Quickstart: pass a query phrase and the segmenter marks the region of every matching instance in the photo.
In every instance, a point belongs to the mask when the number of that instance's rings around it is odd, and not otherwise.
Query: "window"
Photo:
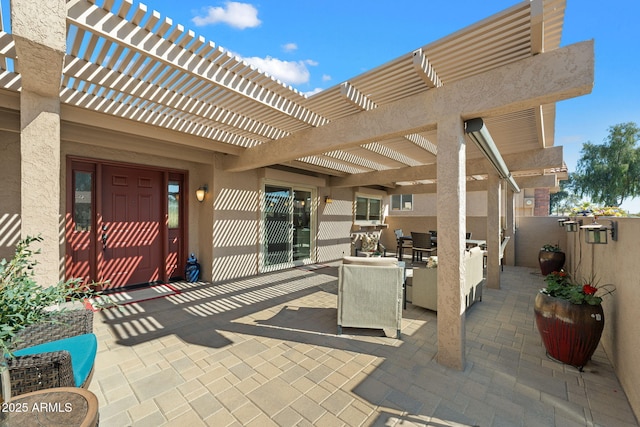
[[[391,210],[402,210],[409,211],[413,210],[412,194],[403,194],[399,195],[391,195]]]
[[[381,220],[382,202],[381,198],[373,198],[358,196],[356,199],[356,221],[378,222]]]
[[[168,188],[168,227],[171,229],[177,229],[180,224],[180,211],[179,207],[180,189],[180,182],[174,181],[169,181]]]
[[[75,226],[75,231],[91,231],[92,215],[93,172],[78,171],[74,171],[74,196],[73,211]]]

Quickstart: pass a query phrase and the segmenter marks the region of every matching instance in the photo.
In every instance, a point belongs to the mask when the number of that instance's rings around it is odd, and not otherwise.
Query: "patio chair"
[[[396,256],[401,262],[402,258],[404,249],[412,249],[412,241],[406,236],[404,236],[402,229],[396,229],[394,232],[396,237],[397,245],[396,252]]]
[[[357,233],[352,235],[352,240],[354,241],[355,251],[356,257],[361,252],[367,254],[378,252],[382,255],[386,257],[386,247],[380,243],[380,233],[378,230],[377,232]]]
[[[11,356],[6,356],[12,396],[55,387],[88,387],[92,376],[97,348],[97,340],[93,332],[93,311],[83,309],[65,311],[47,321],[31,325],[18,332],[10,344]]]
[[[394,258],[376,258],[344,257],[339,269],[337,315],[338,335],[342,334],[342,328],[346,327],[380,329],[393,331],[398,340],[401,336],[402,308],[405,275],[403,262],[399,262]]]
[[[435,230],[429,230],[429,233],[431,237],[433,247],[437,247],[437,231]]]
[[[510,239],[510,236],[505,236],[507,237],[504,237],[501,243],[499,250],[499,258],[501,269],[502,272],[504,269],[504,252],[507,245]],[[483,268],[486,268],[487,264],[487,260],[488,252],[485,247],[483,251],[484,256],[483,257]]]
[[[436,249],[433,245],[430,234],[431,233],[411,232],[412,240],[412,262],[417,261],[422,261],[424,252],[429,254],[427,255],[433,255]]]

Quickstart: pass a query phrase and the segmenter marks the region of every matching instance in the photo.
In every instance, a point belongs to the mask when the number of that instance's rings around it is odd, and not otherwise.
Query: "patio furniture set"
[[[67,416],[63,420],[80,419],[88,425],[98,425],[97,399],[88,389],[92,377],[97,350],[97,338],[93,331],[93,311],[84,309],[70,309],[45,321],[28,326],[17,333],[10,343],[11,355],[5,355],[6,369],[2,377],[2,400],[9,403],[9,408],[26,408],[26,411],[14,411],[6,421],[8,425],[30,425],[31,417],[38,415],[32,409],[34,401],[54,405],[61,404],[58,416]],[[75,401],[83,403],[72,407],[63,406]]]
[[[422,268],[413,264],[422,261],[424,252],[430,255],[436,252],[437,232],[424,233],[412,232],[410,237],[402,235],[402,230],[395,230],[398,244],[396,253],[397,257],[373,257],[365,255],[344,257],[339,269],[338,294],[338,334],[342,334],[343,327],[381,329],[388,335],[393,335],[400,340],[402,312],[408,302],[430,310],[437,311],[437,268]],[[467,249],[464,254],[465,272],[465,288],[463,292],[465,310],[482,299],[482,286],[484,281],[485,251],[482,247],[486,242],[471,239],[471,233],[467,233]],[[402,249],[412,248],[412,268],[409,273],[402,258]],[[389,334],[389,329],[395,333]],[[411,241],[411,246],[406,245]]]

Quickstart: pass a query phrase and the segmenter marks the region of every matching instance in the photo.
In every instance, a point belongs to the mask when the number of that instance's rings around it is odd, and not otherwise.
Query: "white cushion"
[[[343,258],[343,264],[366,265],[379,266],[383,266],[398,267],[398,261],[396,258],[388,257],[356,257],[348,256]]]

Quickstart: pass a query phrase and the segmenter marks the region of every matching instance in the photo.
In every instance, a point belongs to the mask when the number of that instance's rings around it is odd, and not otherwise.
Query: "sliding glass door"
[[[313,241],[312,234],[312,219],[314,215],[312,189],[306,189],[290,186],[271,184],[265,184],[263,196],[262,247],[263,262],[262,263],[262,271],[269,271],[312,262],[312,245]]]

